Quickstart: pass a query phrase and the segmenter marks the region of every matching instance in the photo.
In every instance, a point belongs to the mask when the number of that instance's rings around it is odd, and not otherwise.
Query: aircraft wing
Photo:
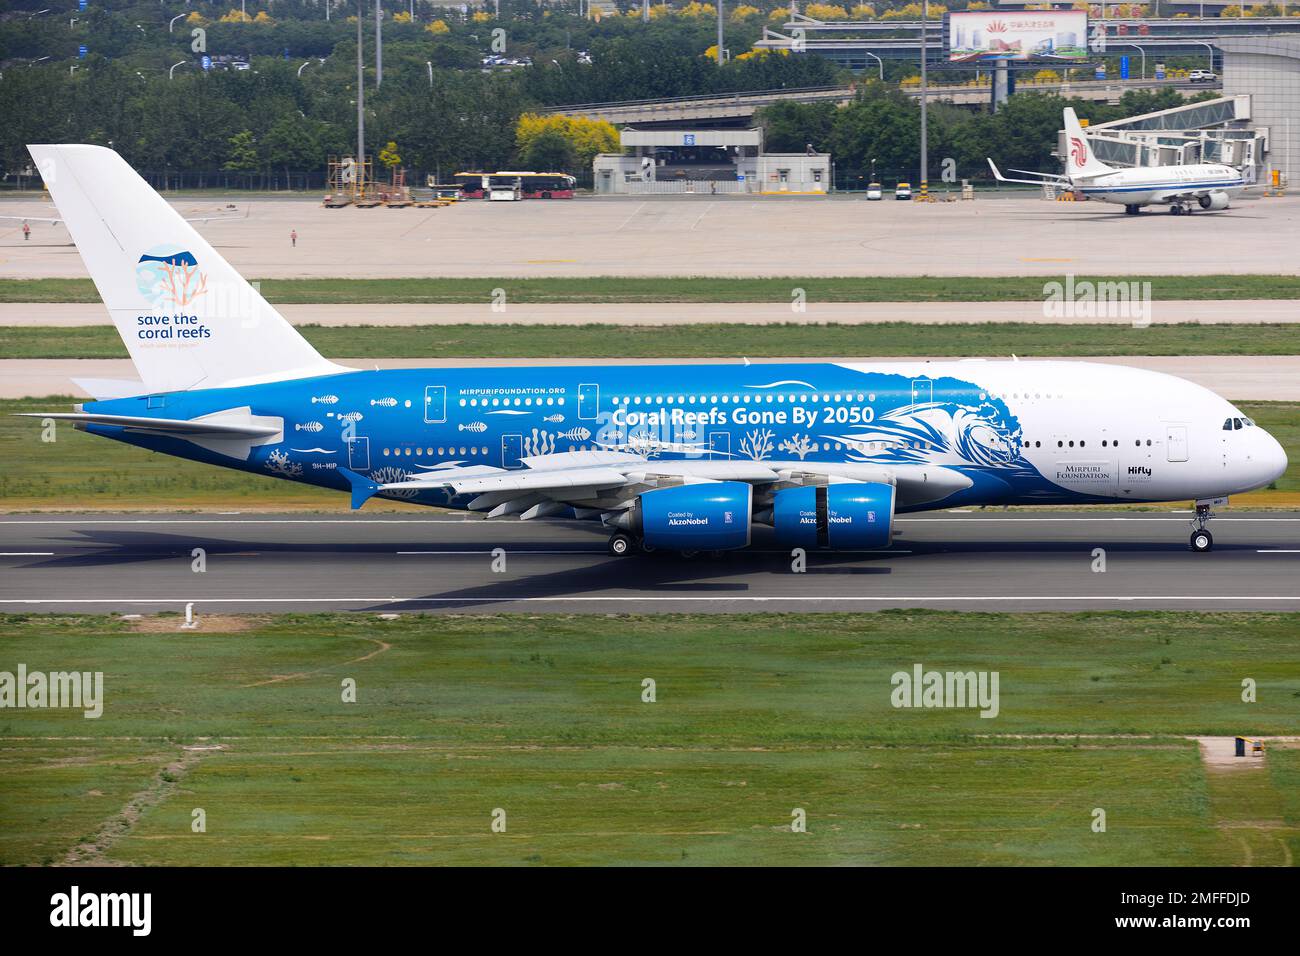
[[[1056,174],[1034,173],[1018,170],[1010,170],[1014,172],[1019,172],[1039,178],[1030,179],[1009,177],[1004,176],[992,159],[988,158],[988,163],[997,181],[1002,182],[1016,183],[1034,185],[1060,185],[1069,186],[1071,182],[1068,177]]]
[[[50,218],[23,216],[0,216],[0,221],[16,221],[32,223],[41,223],[53,225],[60,224],[65,221],[61,218]],[[243,216],[226,214],[196,217],[185,217],[184,221],[194,223],[204,223],[212,221],[229,220],[236,220],[248,218],[247,210]]]
[[[739,481],[770,489],[806,484],[874,481],[895,484],[900,504],[920,504],[940,500],[970,486],[972,480],[953,468],[910,463],[827,463],[802,461],[660,460],[625,452],[586,451],[521,458],[522,468],[505,469],[479,465],[432,468],[401,481],[381,483],[346,469],[339,469],[352,485],[352,508],[360,508],[371,496],[391,493],[400,498],[405,491],[440,490],[454,496],[474,495],[468,510],[486,512],[489,518],[516,514],[522,519],[551,516],[587,518],[625,511],[640,493],[684,483]]]

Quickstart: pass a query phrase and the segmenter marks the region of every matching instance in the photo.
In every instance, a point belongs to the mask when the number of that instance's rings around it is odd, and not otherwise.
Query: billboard
[[[1001,59],[1026,60],[1043,58],[1048,59],[1085,60],[1088,55],[1088,16],[1086,11],[991,11],[958,12],[949,14],[948,36],[949,62],[966,62]]]

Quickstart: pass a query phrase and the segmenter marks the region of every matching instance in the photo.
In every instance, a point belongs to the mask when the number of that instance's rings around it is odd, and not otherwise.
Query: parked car
[[[1198,69],[1190,71],[1188,75],[1188,81],[1194,83],[1204,82],[1213,83],[1218,79],[1217,75],[1211,71],[1207,70]]]
[[[882,199],[882,188],[880,183],[876,182],[872,182],[867,186],[866,199],[869,201],[878,201]]]
[[[901,182],[896,185],[894,196],[896,200],[910,200],[912,197],[912,190],[909,182]]]

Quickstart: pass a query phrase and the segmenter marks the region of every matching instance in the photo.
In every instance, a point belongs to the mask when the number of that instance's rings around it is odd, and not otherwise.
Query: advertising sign
[[[1082,60],[1088,56],[1088,17],[1086,11],[1001,11],[992,10],[950,13],[948,29],[949,62],[965,62],[996,59],[1029,60],[1033,59]]]

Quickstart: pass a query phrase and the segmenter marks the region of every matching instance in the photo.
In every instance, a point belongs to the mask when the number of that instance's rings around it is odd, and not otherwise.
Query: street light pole
[[[879,63],[879,78],[882,83],[884,81],[883,60],[876,54],[864,50],[865,55],[872,57]]]
[[[169,69],[169,80],[173,79],[174,74],[174,70],[178,67],[185,64],[188,61],[182,60],[172,65]]]
[[[724,28],[723,9],[724,7],[723,0],[714,0],[717,4],[717,64],[722,67],[723,61]]]
[[[376,47],[376,87],[381,86],[383,70],[382,61],[382,0],[375,0],[375,25]]]
[[[357,33],[357,155],[354,170],[354,197],[361,198],[364,172],[364,77],[363,42],[364,0],[358,0]]]
[[[928,200],[928,140],[927,117],[928,97],[927,56],[928,10],[928,0],[923,0],[922,7],[921,52],[921,106],[920,129],[920,197],[922,201]]]

